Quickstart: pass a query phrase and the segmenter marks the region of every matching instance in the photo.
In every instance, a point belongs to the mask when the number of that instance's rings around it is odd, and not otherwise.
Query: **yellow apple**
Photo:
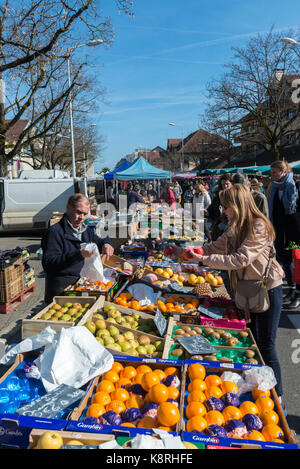
[[[37,446],[38,449],[60,449],[63,444],[63,439],[59,433],[58,432],[49,430],[44,433],[41,436],[38,441]]]

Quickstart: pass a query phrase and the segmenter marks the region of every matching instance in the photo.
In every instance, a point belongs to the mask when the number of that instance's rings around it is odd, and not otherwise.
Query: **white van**
[[[5,232],[9,232],[25,230],[43,230],[48,228],[53,212],[65,212],[67,202],[69,197],[76,192],[86,193],[86,187],[84,179],[63,178],[25,179],[12,179],[0,178],[0,231]]]

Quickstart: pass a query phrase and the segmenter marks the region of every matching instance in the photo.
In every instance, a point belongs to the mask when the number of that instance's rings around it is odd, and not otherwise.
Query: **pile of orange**
[[[118,305],[133,309],[137,311],[152,311],[155,309],[155,305],[153,304],[145,306],[140,305],[139,301],[138,301],[132,297],[132,295],[128,292],[121,292],[116,299],[115,297],[114,303]]]
[[[164,300],[158,300],[156,304],[157,308],[162,312],[168,312],[170,313],[175,312],[186,313],[192,311],[192,312],[196,310],[200,304],[198,299],[189,296],[181,297],[177,294],[174,294],[171,296],[164,295]]]
[[[243,438],[248,439],[263,441],[284,443],[284,433],[279,425],[279,416],[274,409],[274,402],[269,391],[264,392],[255,387],[252,391],[252,396],[255,401],[245,400],[237,407],[230,405],[225,407],[223,411],[211,410],[208,411],[205,405],[206,400],[211,396],[220,398],[227,392],[236,393],[238,389],[237,385],[232,381],[223,381],[217,374],[206,374],[206,370],[202,364],[198,363],[193,363],[188,368],[187,372],[189,380],[187,388],[188,393],[186,400],[187,404],[185,409],[186,429],[189,432],[197,431],[204,432],[208,426],[214,424],[222,426],[232,419],[241,420],[247,414],[252,414],[256,415],[261,419],[263,426],[261,432],[257,431],[253,431],[246,434]]]
[[[180,393],[179,389],[172,386],[166,386],[163,382],[169,374],[179,376],[178,368],[173,366],[168,366],[164,368],[153,368],[146,364],[140,364],[136,366],[127,365],[120,362],[115,361],[111,369],[103,375],[94,392],[89,403],[86,415],[88,417],[100,417],[107,411],[111,410],[121,415],[128,408],[134,407],[141,409],[145,404],[150,403],[158,404],[157,415],[155,418],[145,416],[136,423],[136,426],[140,428],[158,428],[173,431],[180,419],[179,404]],[[130,391],[130,387],[135,384],[139,384],[143,389],[147,393],[144,398]]]
[[[105,291],[112,287],[112,286],[116,283],[112,281],[104,282],[97,281],[93,282],[87,282],[80,285],[77,285],[74,289],[74,290],[79,291],[83,291],[87,290],[92,291]]]

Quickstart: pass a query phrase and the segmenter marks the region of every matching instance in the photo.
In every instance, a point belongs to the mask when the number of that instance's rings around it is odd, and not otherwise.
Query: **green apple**
[[[136,340],[132,339],[128,340],[128,341],[132,348],[136,349],[139,345],[139,344]]]
[[[112,344],[114,344],[114,340],[113,337],[107,336],[108,337],[104,337],[104,346],[108,346]]]
[[[104,320],[104,316],[102,314],[98,313],[97,313],[93,315],[93,320],[101,319]]]
[[[71,315],[67,314],[64,314],[61,318],[62,321],[67,322],[71,321],[72,320]]]
[[[95,324],[96,330],[102,329],[106,329],[106,323],[104,319],[98,319],[94,322]]]
[[[108,329],[111,336],[112,337],[119,335],[119,329],[117,327],[113,326],[109,326]]]
[[[136,348],[136,350],[139,354],[143,354],[143,355],[147,354],[147,351],[145,347],[140,345]]]
[[[120,334],[114,337],[115,341],[116,342],[118,343],[125,342],[126,339],[125,339],[124,335]]]
[[[127,351],[131,349],[131,345],[126,341],[125,342],[121,342],[120,345],[122,352],[126,353]]]
[[[66,308],[71,308],[73,305],[73,303],[69,302],[65,302],[67,303],[64,303],[63,307]]]
[[[108,304],[110,305],[105,305],[103,309],[103,311],[107,314],[109,310],[116,310],[116,306],[112,304]]]
[[[134,340],[134,336],[133,332],[129,331],[127,331],[124,333],[124,337],[127,339],[125,340]]]
[[[157,341],[153,343],[155,344],[154,345],[156,349],[158,352],[162,352],[164,347],[164,345],[162,341]]]
[[[122,351],[121,347],[118,343],[114,343],[110,345],[109,344],[109,348],[114,350],[122,352],[120,351]]]
[[[116,324],[117,323],[115,318],[108,317],[107,320],[107,321],[111,323],[115,323]]]
[[[102,338],[110,336],[110,334],[108,330],[106,329],[98,329],[96,332],[96,336],[99,337],[104,337]]]
[[[96,340],[102,345],[104,345],[104,341],[102,337],[97,337],[96,335]]]
[[[145,346],[146,350],[146,353],[152,355],[156,350],[154,345],[152,344],[147,345]]]
[[[138,358],[139,354],[136,350],[137,349],[132,348],[130,349],[125,353],[128,353],[128,355],[137,356]]]
[[[140,317],[141,316],[137,313],[135,313],[131,316],[133,317],[135,321],[139,321]]]
[[[92,321],[88,321],[83,325],[93,334],[94,334],[96,330],[96,326],[94,322]]]

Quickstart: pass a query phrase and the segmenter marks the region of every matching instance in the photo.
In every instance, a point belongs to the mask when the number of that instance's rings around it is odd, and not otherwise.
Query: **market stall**
[[[36,449],[68,449],[80,445],[82,449],[152,449],[159,450],[227,448],[298,449],[298,443],[294,433],[289,427],[275,391],[276,381],[271,369],[267,367],[242,312],[237,308],[231,294],[224,281],[223,272],[203,267],[188,261],[188,247],[181,258],[170,257],[173,244],[165,244],[149,250],[146,261],[138,257],[127,259],[117,255],[102,259],[106,276],[94,283],[83,277],[74,288],[66,289],[65,296],[55,297],[50,305],[23,322],[23,340],[6,351],[0,362],[8,367],[0,382],[0,419],[3,430],[0,436],[0,446]],[[146,239],[130,243],[131,251],[140,250]],[[109,275],[112,283],[108,287],[105,281]]]

